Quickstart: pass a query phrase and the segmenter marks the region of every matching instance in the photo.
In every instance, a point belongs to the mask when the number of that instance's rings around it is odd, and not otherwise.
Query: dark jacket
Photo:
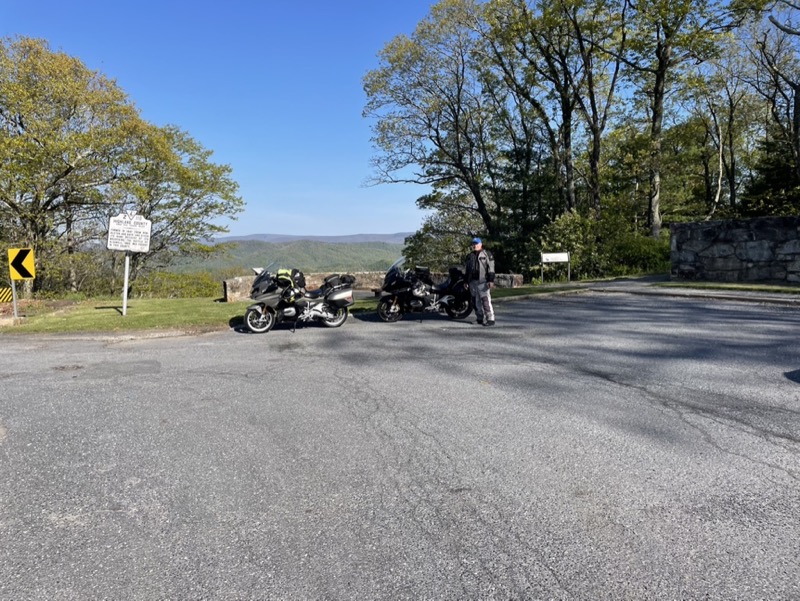
[[[494,282],[495,276],[495,266],[493,257],[491,253],[484,248],[479,251],[474,251],[470,252],[465,261],[465,272],[467,281]]]

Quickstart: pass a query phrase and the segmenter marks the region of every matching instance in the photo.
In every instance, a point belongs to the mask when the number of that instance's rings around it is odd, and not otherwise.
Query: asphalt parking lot
[[[0,408],[0,599],[800,599],[800,307],[767,299],[733,299],[597,290],[497,304],[497,326],[490,329],[432,314],[385,325],[371,315],[352,316],[341,329],[278,326],[265,336],[236,332],[177,337],[63,336],[3,337]]]

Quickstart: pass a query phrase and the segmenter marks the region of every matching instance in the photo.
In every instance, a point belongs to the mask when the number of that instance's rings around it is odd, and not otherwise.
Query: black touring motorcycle
[[[418,312],[445,312],[452,319],[465,319],[472,311],[470,295],[464,273],[458,267],[451,267],[448,272],[448,278],[438,286],[432,282],[430,271],[427,267],[403,268],[405,259],[401,258],[392,265],[385,275],[380,299],[377,306],[378,317],[385,322],[397,322],[407,313]]]
[[[355,278],[351,275],[334,274],[327,276],[319,289],[311,291],[305,290],[305,279],[303,273],[295,269],[280,269],[274,274],[266,270],[254,269],[256,276],[252,286],[250,296],[255,302],[247,308],[244,318],[246,325],[252,332],[261,333],[269,332],[277,322],[292,321],[295,327],[298,321],[319,321],[327,327],[338,327],[344,324],[348,316],[348,307],[354,304],[353,289]]]

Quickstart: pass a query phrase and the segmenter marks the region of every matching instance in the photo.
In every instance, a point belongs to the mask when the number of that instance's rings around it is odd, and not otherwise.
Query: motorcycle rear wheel
[[[402,310],[392,311],[393,304],[391,298],[386,297],[381,299],[378,303],[377,308],[377,313],[380,320],[384,322],[391,323],[399,321],[403,316]]]
[[[333,318],[327,319],[322,319],[323,326],[324,325],[332,328],[339,327],[344,324],[347,319],[348,315],[348,307],[339,307],[334,309]],[[332,310],[335,308],[331,307],[329,308]]]
[[[275,316],[273,312],[265,309],[263,313],[257,309],[251,308],[246,311],[244,320],[248,328],[255,333],[265,333],[271,330],[275,323]]]
[[[470,315],[472,311],[472,305],[469,299],[456,299],[452,305],[445,307],[445,310],[448,316],[453,319],[463,319]]]

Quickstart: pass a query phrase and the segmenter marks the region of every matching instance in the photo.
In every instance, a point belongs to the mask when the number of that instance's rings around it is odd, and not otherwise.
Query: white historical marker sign
[[[151,228],[152,223],[141,215],[131,214],[121,214],[110,218],[107,245],[108,250],[117,250],[133,252],[149,252]]]
[[[122,315],[127,316],[127,300],[129,283],[130,257],[130,252],[148,252],[150,246],[151,222],[140,215],[133,213],[125,213],[110,218],[107,245],[107,249],[125,251],[125,266]]]

